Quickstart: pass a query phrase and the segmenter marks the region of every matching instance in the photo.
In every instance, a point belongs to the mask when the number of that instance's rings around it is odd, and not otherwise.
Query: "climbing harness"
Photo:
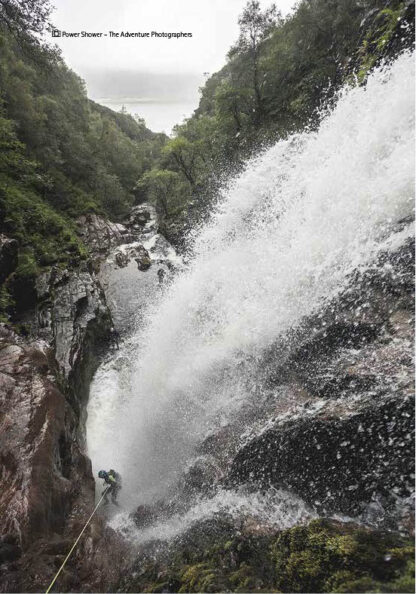
[[[87,521],[78,537],[67,555],[55,576],[45,593],[48,594],[50,591],[65,565],[75,548],[81,537],[91,520],[110,487],[108,487],[103,493],[100,499]]]

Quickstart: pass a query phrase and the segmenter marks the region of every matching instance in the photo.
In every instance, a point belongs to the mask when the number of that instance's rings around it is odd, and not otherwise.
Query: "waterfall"
[[[193,257],[187,267],[148,302],[137,328],[114,358],[99,369],[92,388],[87,435],[94,468],[116,468],[124,477],[122,502],[126,509],[164,497],[187,468],[201,455],[198,447],[208,437],[241,417],[241,436],[247,424],[243,412],[259,403],[268,391],[260,372],[263,355],[278,341],[284,341],[305,319],[320,312],[348,286],[353,271],[370,269],[380,252],[397,249],[412,232],[412,225],[403,225],[397,232],[397,223],[412,215],[414,185],[413,172],[414,112],[413,97],[414,75],[413,56],[405,53],[390,67],[373,72],[364,86],[343,89],[334,109],[324,117],[318,130],[301,132],[281,141],[249,163],[242,174],[229,185],[209,223],[193,238]]]

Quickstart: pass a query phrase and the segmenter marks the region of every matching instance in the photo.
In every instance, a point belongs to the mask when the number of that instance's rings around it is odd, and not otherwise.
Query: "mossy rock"
[[[412,21],[412,13],[407,14],[408,8],[405,2],[392,2],[391,6],[381,9],[377,14],[372,25],[367,32],[361,46],[358,51],[358,57],[359,65],[357,73],[357,78],[359,83],[364,82],[372,68],[379,64],[381,59],[387,57],[391,54],[395,55],[395,51],[389,51],[389,48],[395,36],[399,36],[404,37],[405,33],[400,31],[401,22],[407,17]],[[412,36],[407,34],[409,38]]]
[[[344,524],[323,520],[312,521],[307,527],[298,527],[282,532],[272,546],[272,556],[275,562],[276,580],[276,587],[284,592],[362,592],[366,591],[385,592],[394,592],[399,580],[403,592],[413,591],[414,575],[409,564],[413,558],[414,552],[413,544],[393,534],[370,530],[350,524]]]
[[[279,532],[261,536],[219,533],[216,543],[211,537],[205,547],[191,547],[189,539],[176,542],[170,552],[162,558],[154,557],[143,562],[138,558],[137,565],[131,571],[137,571],[138,578],[134,579],[127,577],[120,586],[119,591],[182,592],[414,592],[414,545],[412,541],[395,534],[372,530],[353,524],[345,524],[331,520],[313,520],[308,526],[298,526]]]

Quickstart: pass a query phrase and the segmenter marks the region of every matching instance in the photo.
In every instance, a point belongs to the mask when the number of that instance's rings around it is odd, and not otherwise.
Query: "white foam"
[[[249,164],[246,170],[233,184],[214,217],[195,240],[195,258],[184,272],[145,310],[145,325],[132,339],[122,370],[97,375],[92,391],[87,438],[95,467],[114,467],[124,475],[123,504],[130,507],[163,496],[192,457],[197,444],[211,430],[233,418],[241,405],[262,389],[254,369],[264,350],[345,288],[351,271],[372,266],[380,250],[398,249],[410,230],[393,235],[394,223],[413,213],[414,75],[413,56],[402,55],[391,68],[373,73],[366,86],[346,90],[317,132],[306,132],[282,141]]]

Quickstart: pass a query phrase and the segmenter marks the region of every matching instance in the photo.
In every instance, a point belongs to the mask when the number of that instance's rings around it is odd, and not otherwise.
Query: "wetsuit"
[[[112,503],[117,504],[117,497],[118,493],[121,488],[121,484],[120,475],[114,471],[110,470],[104,478],[105,484],[107,490],[104,499],[105,503],[108,503],[108,495],[111,494]],[[106,486],[109,485],[109,487]]]

